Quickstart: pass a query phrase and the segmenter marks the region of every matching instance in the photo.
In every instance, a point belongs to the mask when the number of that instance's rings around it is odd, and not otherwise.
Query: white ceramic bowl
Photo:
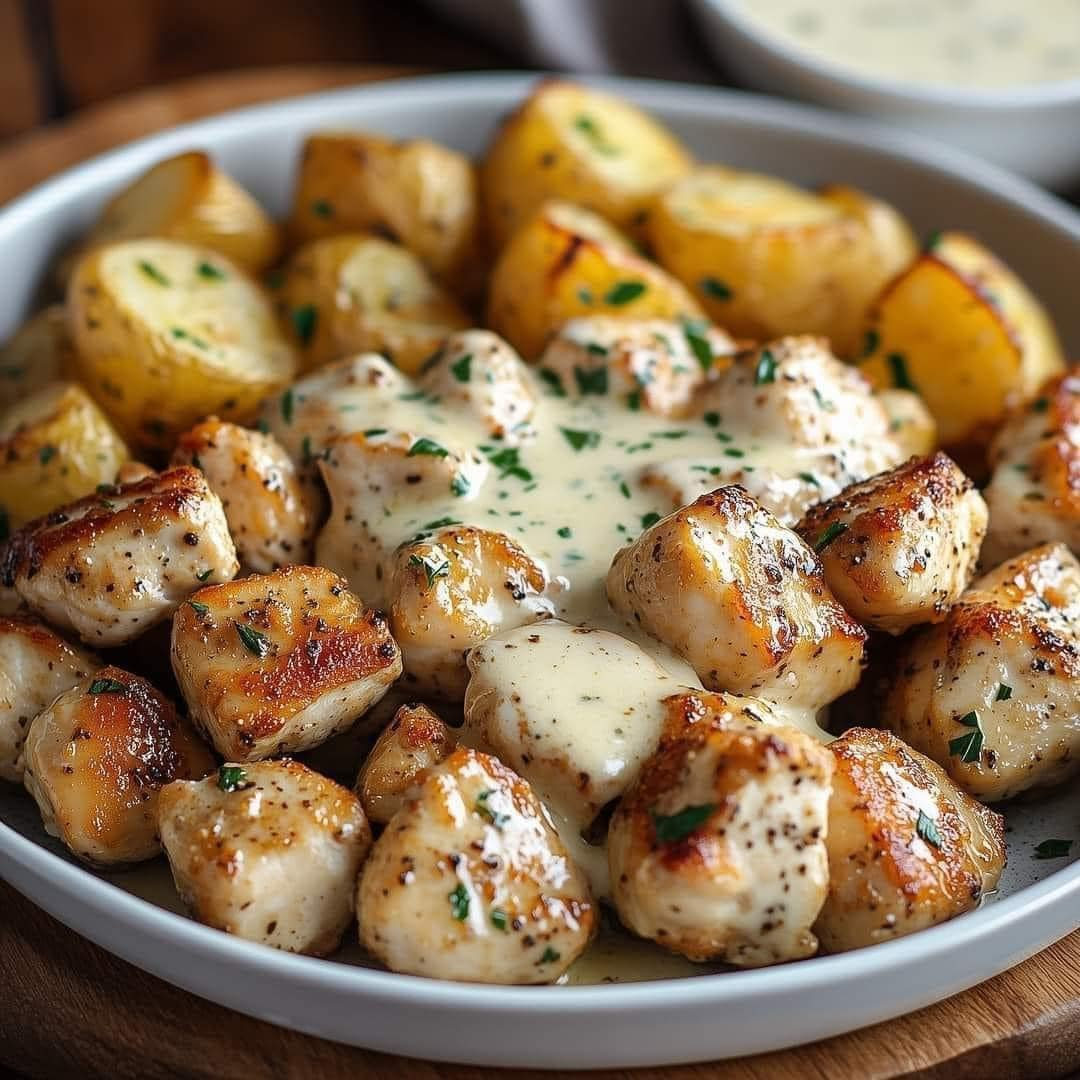
[[[662,982],[574,987],[489,987],[436,982],[354,966],[355,952],[336,963],[285,954],[214,931],[174,913],[176,901],[160,865],[103,878],[76,865],[43,833],[35,807],[20,789],[0,783],[0,875],[66,924],[132,963],[206,998],[269,1021],[332,1039],[400,1054],[480,1064],[561,1068],[647,1065],[751,1054],[830,1036],[910,1011],[984,980],[1039,950],[1080,925],[1080,862],[1032,860],[1033,844],[1048,837],[1074,837],[1080,820],[1080,788],[1009,809],[1011,861],[997,897],[949,924],[870,949],[776,968]],[[1080,307],[1073,298],[1080,267],[1080,218],[1066,206],[1028,184],[972,159],[850,119],[740,94],[677,85],[603,81],[669,123],[701,157],[783,174],[803,183],[846,180],[895,201],[927,232],[946,224],[972,230],[1014,264],[1049,304],[1068,343],[1080,348]],[[25,314],[52,256],[90,221],[108,194],[154,160],[190,147],[204,147],[277,213],[285,209],[301,136],[314,128],[356,126],[401,136],[430,135],[471,153],[481,152],[499,118],[525,95],[534,77],[467,75],[351,88],[232,113],[151,137],[65,173],[0,212],[0,338]]]
[[[1000,89],[932,86],[882,77],[871,77],[793,45],[766,29],[745,10],[754,0],[692,0],[710,48],[723,66],[747,87],[882,119],[973,153],[1060,191],[1080,182],[1080,78]]]

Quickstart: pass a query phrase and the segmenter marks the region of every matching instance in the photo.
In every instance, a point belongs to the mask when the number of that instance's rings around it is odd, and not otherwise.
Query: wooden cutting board
[[[27,1075],[146,1080],[157,1078],[335,1078],[359,1075],[374,1080],[466,1080],[495,1078],[497,1071],[427,1064],[340,1046],[255,1021],[180,991],[84,941],[0,882],[0,1065]],[[905,1076],[953,1080],[1017,1080],[1066,1076],[1080,1067],[1080,935],[1079,931],[1015,969],[979,987],[904,1018],[796,1050],[725,1063],[593,1075],[641,1080],[746,1080],[810,1078],[868,1080]],[[134,95],[77,113],[71,120],[12,142],[0,151],[0,204],[53,173],[108,148],[186,120],[257,101],[414,73],[399,68],[321,66],[256,70],[204,77]],[[540,1078],[555,1074],[532,1072],[505,1075]]]

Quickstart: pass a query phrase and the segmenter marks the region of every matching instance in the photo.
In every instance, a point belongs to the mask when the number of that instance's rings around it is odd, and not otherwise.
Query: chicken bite
[[[308,562],[315,523],[313,502],[301,484],[297,471],[286,451],[272,436],[211,417],[180,436],[171,460],[172,466],[191,466],[203,472],[211,489],[219,496],[241,563],[255,572],[267,573],[283,565]]]
[[[360,770],[355,790],[369,819],[380,824],[386,824],[400,808],[408,791],[426,770],[444,760],[455,748],[456,736],[432,710],[421,703],[401,705],[386,729],[382,732]]]
[[[1006,861],[1003,818],[960,791],[939,767],[887,731],[853,728],[829,745],[835,764],[826,843],[829,863],[829,893],[814,928],[824,948],[831,952],[847,951],[908,934],[947,920],[977,906],[981,896],[995,888]]]
[[[937,425],[929,409],[920,395],[914,391],[897,388],[886,388],[877,390],[876,396],[887,414],[890,434],[893,440],[899,447],[905,459],[913,456],[924,457],[931,454],[938,445]]]
[[[596,927],[598,914],[585,879],[571,860],[528,783],[491,756],[462,747],[429,771],[377,840],[360,877],[357,905],[362,944],[393,971],[461,981],[523,984],[552,982],[561,976],[586,947]]]
[[[988,568],[1044,542],[1061,541],[1075,553],[1080,553],[1080,375],[1066,374],[1047,381],[1036,398],[1016,410],[1000,428],[990,447],[991,480],[984,493],[990,512],[990,525],[983,551],[983,565]]]
[[[795,530],[819,555],[829,587],[846,609],[866,626],[896,635],[919,623],[939,622],[972,579],[987,521],[986,505],[970,480],[948,456],[940,452],[928,458],[914,458],[892,470],[845,489],[840,495],[811,507]]]
[[[1063,544],[1047,544],[1014,558],[974,582],[941,624],[919,631],[897,657],[882,704],[882,721],[905,741],[941,765],[961,788],[985,802],[1003,800],[1028,789],[1052,786],[1080,773],[1080,713],[1075,705],[1080,688],[1080,564]]]
[[[309,749],[350,727],[372,705],[379,700],[401,673],[401,656],[381,613],[364,607],[342,578],[323,568],[292,566],[266,574],[200,590],[175,614],[171,650],[173,670],[192,717],[222,755],[230,760],[250,762],[277,754]]]
[[[30,722],[62,693],[72,687],[102,664],[93,654],[70,644],[39,621],[29,616],[0,617],[0,779],[16,783],[22,783],[24,767],[22,748]]]
[[[814,955],[818,943],[811,929],[825,898],[828,881],[825,841],[833,761],[828,749],[798,729],[763,723],[756,710],[735,701],[697,718],[681,737],[666,739],[620,802],[610,824],[608,850],[615,906],[623,923],[636,933],[693,960],[718,960],[744,967],[756,967]]]
[[[739,486],[719,488],[645,530],[636,541],[616,554],[606,580],[607,597],[618,612],[687,659],[707,688],[755,695],[797,710],[816,710],[855,686],[860,676],[866,633],[835,600],[825,582],[820,561],[796,534],[783,527]]]
[[[228,763],[199,783],[170,783],[161,793],[157,812],[161,839],[180,896],[197,920],[227,933],[287,951],[322,956],[336,949],[353,915],[357,873],[371,845],[371,832],[358,799],[351,792],[299,763],[287,760],[249,764]]]
[[[161,788],[175,779],[199,779],[213,768],[214,759],[186,722],[177,716],[174,706],[147,681],[112,665],[83,678],[53,701],[32,722],[26,736],[24,785],[38,804],[47,833],[58,837],[77,857],[98,866],[137,862],[154,857],[160,850],[155,812]]]
[[[181,466],[130,484],[106,488],[29,523],[11,537],[0,561],[0,578],[16,589],[29,608],[58,628],[74,632],[86,643],[103,647],[126,644],[166,618],[204,582],[229,580],[238,572],[238,562],[221,503],[198,470]]]

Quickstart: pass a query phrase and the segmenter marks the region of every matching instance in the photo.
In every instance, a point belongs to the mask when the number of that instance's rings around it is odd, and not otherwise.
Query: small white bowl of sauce
[[[975,153],[1051,187],[1070,187],[1080,182],[1080,0],[801,0],[693,0],[712,50],[732,75],[749,87],[884,119]]]

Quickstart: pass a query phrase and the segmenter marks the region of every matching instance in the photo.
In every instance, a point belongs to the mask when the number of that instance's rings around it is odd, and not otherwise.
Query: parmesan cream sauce
[[[788,44],[863,74],[911,82],[985,88],[1027,85],[1080,77],[1080,0],[1042,0],[1024,5],[1013,0],[739,0],[744,15]]]

